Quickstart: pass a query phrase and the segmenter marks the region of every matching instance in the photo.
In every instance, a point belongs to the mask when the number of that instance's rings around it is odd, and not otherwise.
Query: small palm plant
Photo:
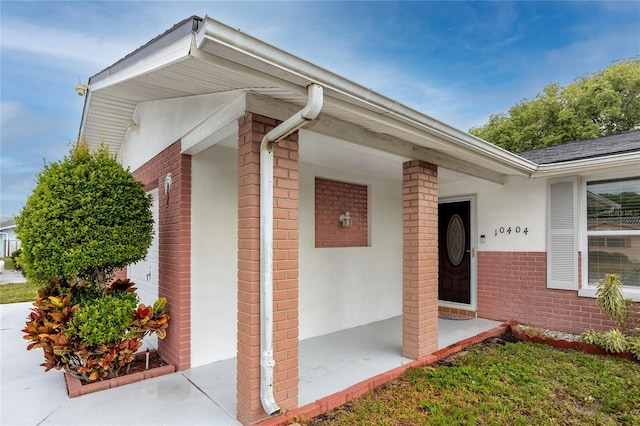
[[[616,323],[617,328],[604,332],[598,332],[594,330],[590,330],[582,334],[580,339],[583,343],[592,344],[603,348],[612,353],[631,352],[640,361],[640,328],[634,328],[636,313],[631,298],[624,298],[622,292],[622,283],[617,274],[606,274],[606,276],[598,282],[596,293],[597,298],[596,303],[609,318]]]

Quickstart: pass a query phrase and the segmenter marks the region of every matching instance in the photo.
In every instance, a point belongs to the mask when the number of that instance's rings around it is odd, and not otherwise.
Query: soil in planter
[[[119,373],[118,377],[122,377],[128,375],[140,372],[147,370],[146,365],[146,361],[144,357],[138,357],[129,365],[128,372],[126,366],[121,369]],[[149,359],[148,369],[151,369],[168,365],[170,365],[159,356],[152,354]],[[86,382],[80,379],[81,385],[86,385],[96,383],[96,381],[90,382]]]

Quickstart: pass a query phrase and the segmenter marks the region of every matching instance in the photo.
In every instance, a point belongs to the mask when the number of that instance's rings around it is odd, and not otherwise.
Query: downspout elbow
[[[271,150],[273,145],[278,141],[288,136],[319,116],[323,103],[323,87],[314,83],[308,86],[308,99],[306,104],[303,108],[266,134],[263,139],[261,145],[261,149]]]

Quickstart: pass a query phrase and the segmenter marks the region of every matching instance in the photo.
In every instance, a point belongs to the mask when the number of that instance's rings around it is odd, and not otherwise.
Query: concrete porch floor
[[[41,350],[27,351],[21,332],[31,303],[0,305],[0,321],[2,325],[0,345],[0,424],[5,425],[160,425],[235,425],[236,400],[235,391],[236,359],[225,360],[160,377],[71,399],[67,397],[62,373],[57,371],[44,372],[39,365],[43,360]],[[401,356],[401,318],[397,317],[391,319],[319,337],[300,341],[300,364],[299,407],[310,403],[374,376],[410,362]],[[439,349],[497,327],[502,323],[481,319],[466,320],[439,320]]]
[[[299,351],[299,407],[310,403],[374,376],[413,361],[401,356],[401,316],[390,319],[322,336],[301,341]],[[212,399],[227,413],[235,418],[236,408],[235,393],[228,393],[229,388],[235,390],[235,380],[236,362],[235,358],[196,367],[183,372],[186,377]],[[499,322],[476,318],[468,320],[438,320],[439,332],[438,345],[439,349],[489,330],[503,324]]]

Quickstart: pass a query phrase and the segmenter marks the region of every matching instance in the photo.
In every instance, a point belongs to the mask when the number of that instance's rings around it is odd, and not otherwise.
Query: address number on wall
[[[508,226],[506,227],[500,227],[495,229],[494,234],[496,236],[503,235],[522,234],[527,235],[529,232],[528,227],[514,226],[516,227]]]

